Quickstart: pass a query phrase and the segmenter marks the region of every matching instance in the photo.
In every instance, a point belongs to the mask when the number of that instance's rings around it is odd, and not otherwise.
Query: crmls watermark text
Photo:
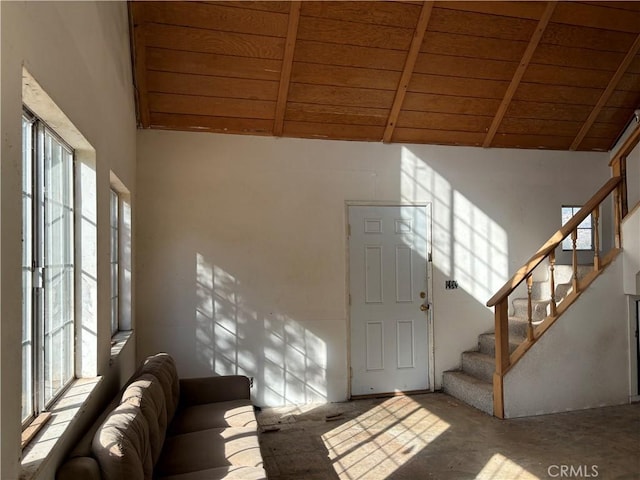
[[[599,476],[598,465],[550,465],[547,469],[548,475],[552,478],[596,478]]]

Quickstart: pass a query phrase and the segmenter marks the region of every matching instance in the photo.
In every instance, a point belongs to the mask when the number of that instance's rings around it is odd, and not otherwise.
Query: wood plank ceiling
[[[130,2],[130,11],[139,123],[142,128],[207,131],[241,134],[413,143],[574,150],[610,150],[640,104],[640,2],[492,2],[476,1],[398,2],[308,1],[299,2],[243,1],[213,2]]]

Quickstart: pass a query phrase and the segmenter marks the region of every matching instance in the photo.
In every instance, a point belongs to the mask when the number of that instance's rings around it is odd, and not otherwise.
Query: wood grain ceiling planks
[[[558,2],[548,2],[542,15],[516,70],[507,90],[490,126],[483,142],[483,147],[489,147],[491,144],[517,89],[523,76],[544,33]]]
[[[313,138],[526,148],[609,150],[640,103],[640,2],[498,2],[472,1],[384,2],[316,1],[288,2],[215,1],[209,2],[130,2],[130,20],[138,116],[140,127]]]
[[[387,120],[387,124],[382,138],[386,142],[390,142],[392,137],[399,114],[402,107],[407,90],[414,71],[415,64],[424,38],[425,32],[431,16],[434,1],[425,1],[422,7],[420,14],[406,58],[405,63],[391,109]]]
[[[640,35],[638,35],[613,76],[611,78],[607,86],[598,99],[593,109],[582,126],[578,134],[570,146],[570,150],[576,150],[585,137],[587,133],[592,127],[602,108],[611,98],[620,80],[628,68],[631,62],[640,48]],[[619,106],[624,106],[625,102]]]
[[[278,91],[273,132],[276,137],[282,134],[286,104],[291,76],[292,65],[296,42],[299,22],[301,5],[300,1],[293,1],[290,5],[286,41],[282,64],[280,81]]]

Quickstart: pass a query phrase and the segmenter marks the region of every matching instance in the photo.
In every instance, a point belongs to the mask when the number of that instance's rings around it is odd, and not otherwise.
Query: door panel
[[[351,390],[352,395],[359,395],[402,391],[423,390],[429,388],[427,312],[420,310],[421,305],[428,305],[427,286],[427,259],[429,248],[429,238],[427,206],[349,206],[350,235],[349,239],[351,316],[351,365],[352,369]]]

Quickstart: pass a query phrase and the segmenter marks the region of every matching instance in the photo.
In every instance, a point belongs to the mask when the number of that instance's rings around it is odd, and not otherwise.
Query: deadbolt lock
[[[426,292],[420,292],[419,296],[423,299],[426,298]]]

